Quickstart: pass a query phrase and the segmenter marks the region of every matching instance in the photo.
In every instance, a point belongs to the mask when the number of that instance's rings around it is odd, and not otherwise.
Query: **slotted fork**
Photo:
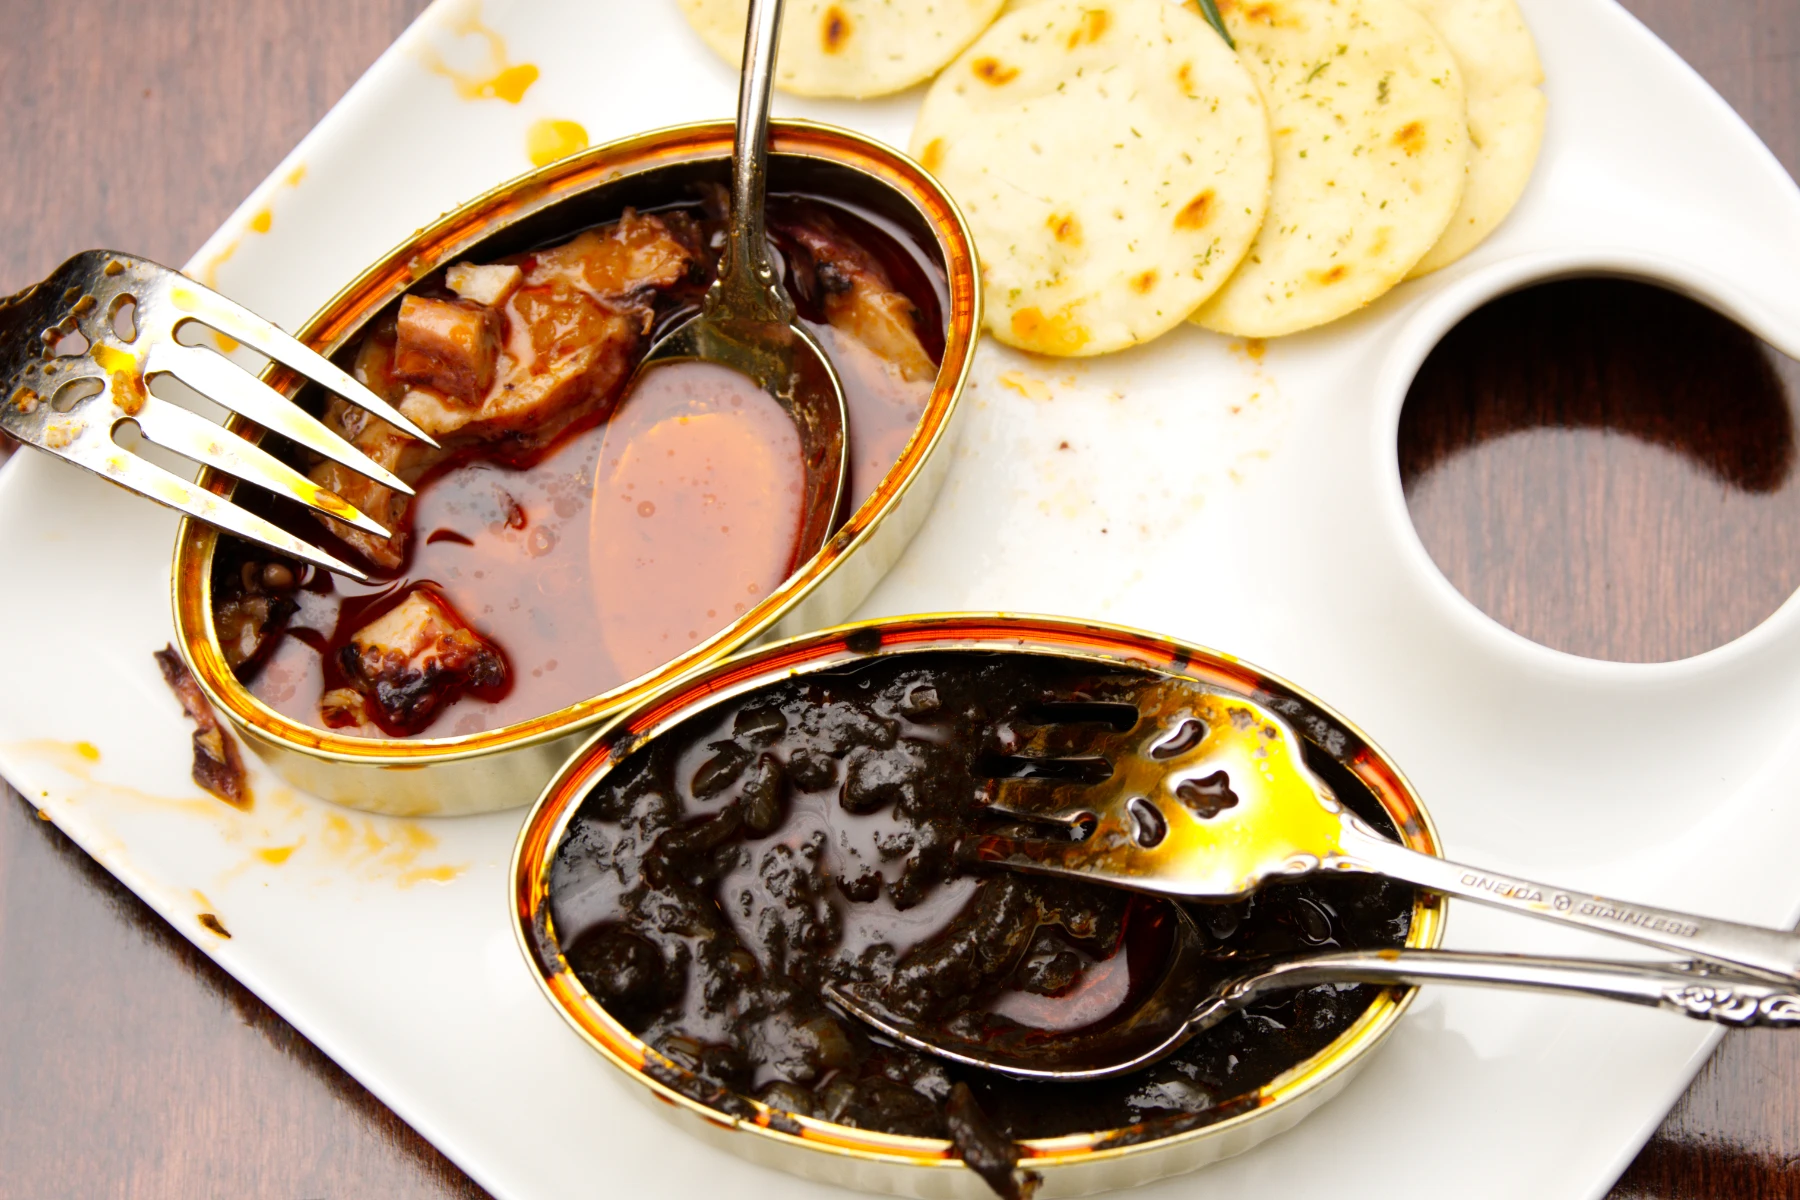
[[[340,574],[365,580],[363,572],[247,510],[140,457],[115,439],[122,426],[134,425],[145,440],[383,538],[391,532],[340,497],[250,442],[182,407],[151,394],[148,384],[165,374],[245,418],[385,486],[410,495],[412,489],[274,389],[212,350],[179,342],[176,334],[192,322],[241,343],[428,444],[436,444],[404,416],[329,361],[244,307],[174,271],[133,255],[93,249],[70,258],[45,281],[0,302],[0,431],[224,531]]]
[[[960,850],[965,859],[1025,871],[1089,879],[1142,891],[1190,899],[1227,899],[1245,896],[1270,879],[1332,871],[1372,872],[1434,891],[1751,970],[1782,981],[1800,980],[1800,935],[1620,901],[1451,862],[1398,845],[1344,807],[1303,759],[1302,743],[1282,718],[1260,703],[1169,682],[1147,686],[1126,704],[1050,702],[1024,720],[997,729],[986,796],[1012,828],[971,839]]]

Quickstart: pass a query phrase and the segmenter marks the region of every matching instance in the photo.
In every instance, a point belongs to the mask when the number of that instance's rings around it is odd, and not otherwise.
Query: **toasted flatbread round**
[[[1219,9],[1268,102],[1276,158],[1269,215],[1245,262],[1219,292],[1193,315],[1197,323],[1222,333],[1257,338],[1284,335],[1326,323],[1366,305],[1398,283],[1438,240],[1460,203],[1466,180],[1468,141],[1461,76],[1442,37],[1403,0],[1220,0]]]
[[[1157,336],[1179,323],[1225,280],[1251,244],[1266,208],[1272,159],[1265,112],[1254,82],[1237,57],[1196,12],[1160,0],[1042,0],[1003,17],[938,78],[928,93],[914,132],[911,150],[955,195],[971,223],[981,261],[988,328],[1004,343],[1044,354],[1084,356],[1118,350]]]
[[[1485,239],[1513,208],[1529,180],[1541,147],[1547,104],[1540,88],[1544,76],[1533,39],[1514,0],[1407,0],[1438,29],[1457,62],[1464,80],[1471,147],[1468,182],[1461,205],[1441,239],[1409,273],[1413,278],[1453,263]]]
[[[776,86],[791,93],[810,96],[864,98],[898,91],[928,79],[950,61],[994,20],[1005,0],[789,0],[785,7],[776,68]],[[735,66],[742,58],[749,0],[677,0],[683,15],[711,48]]]

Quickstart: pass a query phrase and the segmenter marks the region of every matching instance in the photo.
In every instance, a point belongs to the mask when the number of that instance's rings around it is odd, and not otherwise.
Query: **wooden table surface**
[[[1720,645],[1759,622],[1800,584],[1800,481],[1795,470],[1794,412],[1800,369],[1695,305],[1635,285],[1576,281],[1491,305],[1440,348],[1413,389],[1399,448],[1415,523],[1448,577],[1495,618],[1548,645],[1603,658],[1657,661]],[[482,1190],[9,791],[0,800],[0,1200],[70,1197],[482,1197]],[[423,7],[422,0],[311,0],[310,4],[223,4],[213,0],[0,0],[0,295],[37,280],[75,249],[106,245],[182,262]],[[1800,1037],[1737,1031],[1725,1042],[1613,1193],[1613,1200],[1770,1200],[1800,1197]],[[1800,155],[1800,5],[1793,0],[1627,0],[1627,5],[1711,81],[1794,171]]]

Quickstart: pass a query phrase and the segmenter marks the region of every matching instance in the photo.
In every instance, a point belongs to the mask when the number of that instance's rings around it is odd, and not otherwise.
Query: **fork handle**
[[[1231,1008],[1243,1007],[1269,992],[1336,982],[1413,985],[1447,983],[1578,994],[1677,1011],[1695,1018],[1732,1026],[1800,1027],[1800,995],[1780,985],[1711,975],[1702,963],[1639,963],[1452,951],[1386,950],[1337,952],[1286,961],[1236,983],[1225,998]]]
[[[1800,981],[1800,937],[1792,933],[1627,902],[1539,883],[1430,856],[1395,844],[1369,828],[1347,828],[1340,855],[1343,863],[1437,892],[1575,927],[1645,943],[1699,959],[1732,965],[1784,981]]]

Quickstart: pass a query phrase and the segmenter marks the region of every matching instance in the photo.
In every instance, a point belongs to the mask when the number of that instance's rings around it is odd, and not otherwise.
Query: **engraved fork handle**
[[[1639,963],[1431,950],[1340,951],[1287,961],[1235,983],[1222,997],[1226,1008],[1238,1009],[1271,992],[1326,983],[1406,984],[1449,983],[1584,995],[1682,1012],[1694,1018],[1732,1026],[1800,1027],[1800,995],[1776,985],[1739,978],[1714,976],[1703,963]]]
[[[1636,904],[1534,882],[1441,859],[1406,849],[1357,822],[1346,828],[1339,860],[1343,866],[1368,870],[1427,889],[1559,923],[1650,944],[1688,956],[1731,965],[1779,980],[1800,982],[1800,936],[1788,932]]]

